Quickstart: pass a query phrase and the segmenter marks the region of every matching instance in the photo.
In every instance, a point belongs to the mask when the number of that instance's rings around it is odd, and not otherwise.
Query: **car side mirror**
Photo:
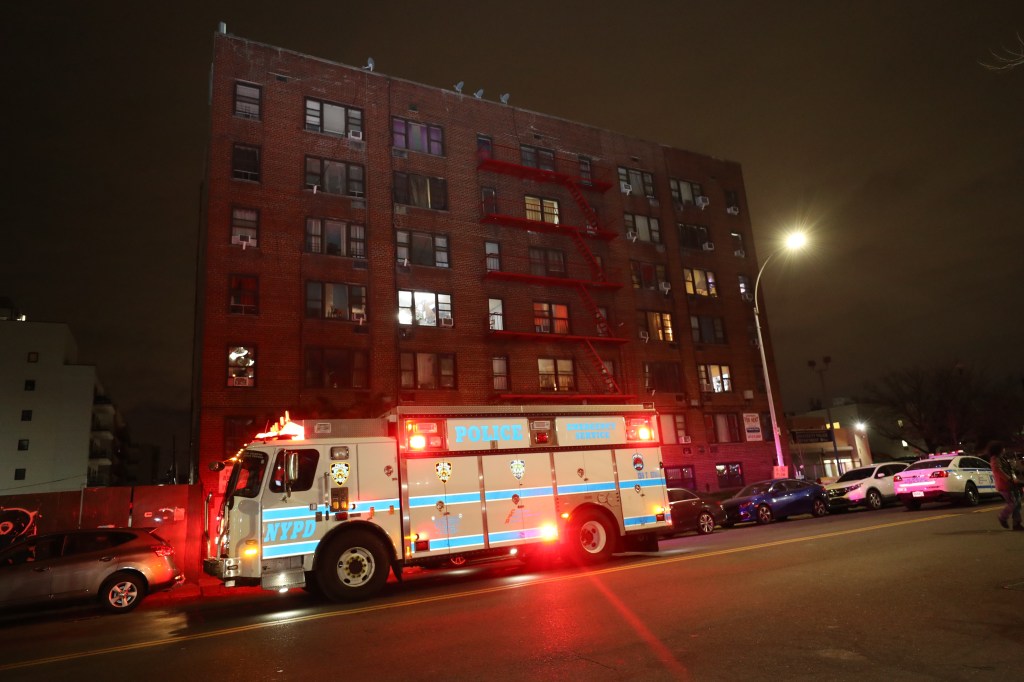
[[[214,461],[209,463],[208,467],[210,471],[215,472],[223,470],[225,468],[225,464],[220,461]]]

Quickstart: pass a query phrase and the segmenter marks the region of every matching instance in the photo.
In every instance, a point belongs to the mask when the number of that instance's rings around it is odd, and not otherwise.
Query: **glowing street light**
[[[767,265],[775,255],[783,251],[794,251],[803,248],[807,242],[807,236],[802,232],[792,232],[786,236],[782,246],[767,256],[762,264],[756,277],[754,291],[754,311],[758,344],[760,352],[767,396],[776,452],[776,465],[780,467],[785,466],[781,442],[781,436],[772,395],[769,372],[759,315],[758,290],[761,277]]]

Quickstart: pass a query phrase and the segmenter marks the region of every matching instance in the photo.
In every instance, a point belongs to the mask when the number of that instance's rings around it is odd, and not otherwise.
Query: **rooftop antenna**
[[[484,89],[481,88],[474,93],[474,97],[477,99],[481,99],[484,93]]]
[[[372,57],[368,58],[367,63],[363,68],[371,72],[374,71],[375,63],[374,59]]]
[[[453,86],[454,90],[458,93],[461,94],[464,86],[464,81],[460,81]]]
[[[505,105],[507,105],[509,100],[510,94],[511,93],[505,93],[500,95],[500,102]]]

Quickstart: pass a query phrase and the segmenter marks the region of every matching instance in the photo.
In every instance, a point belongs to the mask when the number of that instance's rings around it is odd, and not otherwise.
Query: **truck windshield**
[[[229,501],[236,496],[252,498],[257,496],[260,490],[263,476],[268,458],[266,454],[262,452],[247,450],[241,457],[231,473],[227,488],[228,493],[226,497]]]

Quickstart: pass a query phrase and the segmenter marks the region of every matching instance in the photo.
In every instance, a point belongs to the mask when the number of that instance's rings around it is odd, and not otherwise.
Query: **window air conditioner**
[[[692,436],[687,435],[683,435],[681,438],[681,442],[684,444],[688,444],[692,443]]]
[[[396,158],[408,158],[408,153],[406,150],[398,148],[392,148],[392,156]]]
[[[715,248],[714,243],[709,241],[710,242],[704,242],[701,247],[703,251],[707,251],[710,252],[715,250]]]
[[[649,341],[650,335],[649,337],[649,332],[646,330],[640,330],[639,333],[639,338],[645,342],[645,343]]]
[[[631,230],[626,232],[626,238],[630,240],[632,242],[636,242],[638,237],[637,233]]]
[[[734,216],[739,214],[740,210],[738,206],[729,206],[726,210],[730,215],[734,215]]]
[[[232,385],[238,387],[248,387],[253,385],[253,379],[248,377],[232,377]]]
[[[397,215],[407,215],[407,206],[400,204],[394,204],[394,213]]]
[[[620,188],[621,192],[627,194],[625,195],[630,195],[632,192],[632,186],[625,182],[620,182]]]
[[[671,290],[671,284],[668,282],[661,282],[659,285],[660,290],[667,295]]]
[[[360,130],[352,130],[348,132],[348,138],[352,140],[361,141],[363,140],[363,132]]]
[[[698,195],[695,200],[697,206],[703,210],[705,208],[711,203],[708,197],[703,195]]]
[[[453,327],[453,320],[451,316],[442,314],[439,318],[440,326],[445,327]]]
[[[745,257],[745,251],[742,249],[738,249],[734,251],[734,255],[738,257],[743,258]]]

